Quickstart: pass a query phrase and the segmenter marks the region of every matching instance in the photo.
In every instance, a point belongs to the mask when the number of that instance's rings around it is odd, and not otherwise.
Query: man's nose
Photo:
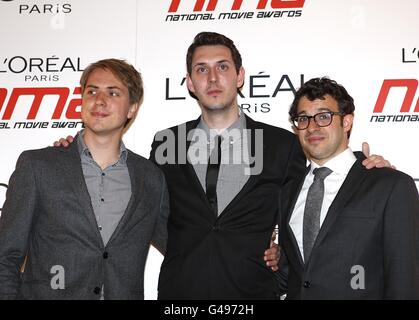
[[[209,77],[209,81],[212,82],[217,82],[218,80],[218,74],[216,69],[214,68],[210,68],[209,71],[208,75]]]
[[[95,104],[98,105],[102,105],[106,104],[106,94],[102,92],[98,92],[96,95],[95,100]]]
[[[312,132],[318,130],[320,128],[314,119],[315,118],[310,118],[309,121],[308,128],[307,126],[307,131]]]

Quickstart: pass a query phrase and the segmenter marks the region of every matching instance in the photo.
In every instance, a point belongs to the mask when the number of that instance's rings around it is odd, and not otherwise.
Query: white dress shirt
[[[327,167],[333,171],[330,175],[325,178],[324,183],[324,188],[325,192],[320,215],[320,229],[326,216],[329,208],[346,178],[349,171],[355,162],[356,158],[351,149],[348,148],[324,164],[323,167]],[[303,242],[303,225],[304,211],[307,194],[309,188],[313,182],[314,177],[313,170],[316,168],[321,167],[312,160],[310,170],[305,179],[301,190],[296,202],[289,224],[293,232],[299,247],[301,255],[304,261]]]

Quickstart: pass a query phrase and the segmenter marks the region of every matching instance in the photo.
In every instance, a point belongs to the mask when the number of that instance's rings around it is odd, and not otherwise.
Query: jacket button
[[[100,287],[95,287],[93,291],[95,294],[99,294],[101,291]]]
[[[305,281],[303,285],[304,288],[310,288],[311,287],[311,283],[309,281]]]
[[[216,225],[217,226],[213,226],[213,231],[217,231],[216,232],[220,230],[220,227]]]
[[[108,252],[105,251],[103,254],[103,258],[106,259],[107,259],[109,255]]]

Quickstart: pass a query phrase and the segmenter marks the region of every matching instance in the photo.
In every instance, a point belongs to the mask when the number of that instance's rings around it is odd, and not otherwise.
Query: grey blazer
[[[145,158],[128,151],[127,163],[132,187],[132,195],[126,210],[111,238],[105,248],[102,240],[92,208],[89,194],[85,183],[76,141],[68,148],[48,148],[23,152],[18,160],[15,171],[11,177],[0,221],[0,299],[99,299],[100,288],[104,285],[105,299],[143,299],[143,283],[145,263],[151,241],[160,251],[165,252],[167,237],[166,223],[169,211],[168,196],[164,175],[155,165]],[[24,273],[19,272],[25,260]]]

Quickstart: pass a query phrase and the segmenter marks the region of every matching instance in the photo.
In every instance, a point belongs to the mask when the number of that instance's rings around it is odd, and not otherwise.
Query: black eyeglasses
[[[313,118],[316,124],[320,127],[325,127],[330,125],[332,121],[333,117],[333,115],[338,115],[342,116],[345,115],[339,112],[326,111],[328,112],[324,112],[318,113],[312,116],[303,115],[294,117],[292,120],[294,125],[296,129],[301,130],[307,129],[309,125],[311,119]]]

